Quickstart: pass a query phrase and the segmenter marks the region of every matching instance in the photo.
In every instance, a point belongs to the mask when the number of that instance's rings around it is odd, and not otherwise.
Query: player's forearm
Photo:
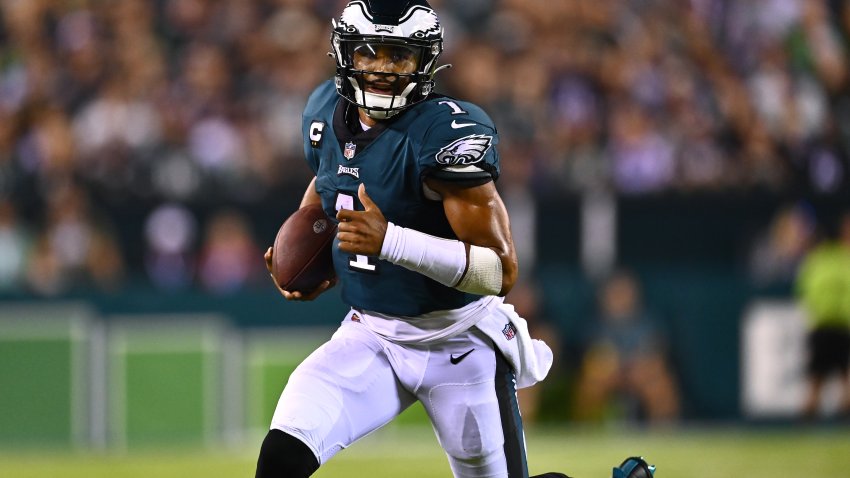
[[[518,266],[510,230],[510,221],[505,207],[492,181],[472,188],[445,181],[426,180],[427,186],[441,196],[447,219],[458,238],[472,248],[476,246],[489,249],[496,257],[485,251],[484,257],[491,259],[498,258],[499,267],[489,261],[483,265],[488,268],[501,267],[501,286],[493,295],[504,296],[510,291],[516,281]],[[473,274],[481,269],[473,269]],[[482,257],[480,253],[475,257]]]
[[[467,244],[461,241],[440,238],[411,229],[401,227],[389,222],[379,258],[420,273],[444,285],[466,292],[481,295],[501,295],[504,288],[502,260],[496,252],[490,248]]]
[[[315,185],[316,181],[316,177],[314,176],[304,193],[302,200],[299,207],[302,208],[308,205],[313,204],[317,204],[321,203],[321,198],[316,189]]]

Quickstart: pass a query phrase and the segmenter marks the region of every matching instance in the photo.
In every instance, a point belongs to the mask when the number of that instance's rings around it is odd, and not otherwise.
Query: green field
[[[755,431],[747,428],[692,429],[658,432],[560,429],[530,432],[527,437],[531,472],[562,471],[576,477],[610,478],[611,467],[629,454],[644,455],[657,465],[659,478],[776,478],[781,477],[834,478],[848,475],[850,468],[850,428],[788,428]],[[17,451],[0,451],[0,478],[186,478],[253,477],[256,449],[248,447],[237,451],[138,451],[123,453],[84,453]],[[429,430],[388,430],[367,439],[344,451],[314,475],[318,478],[402,477],[406,478],[449,477],[448,465]]]

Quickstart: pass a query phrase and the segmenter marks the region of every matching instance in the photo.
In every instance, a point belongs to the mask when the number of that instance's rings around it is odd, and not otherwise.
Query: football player
[[[342,298],[352,307],[333,336],[299,365],[284,388],[259,455],[257,478],[306,478],[343,448],[385,425],[417,400],[424,406],[455,477],[528,477],[523,430],[515,391],[545,378],[553,359],[547,344],[529,337],[527,325],[503,299],[515,283],[518,267],[507,213],[493,183],[499,176],[498,134],[490,118],[475,104],[434,93],[434,80],[443,46],[443,28],[426,0],[352,0],[333,24],[330,52],[336,63],[336,78],[319,86],[310,96],[302,118],[306,159],[315,173],[300,206],[320,203],[327,214],[340,222],[333,253],[336,278],[313,291],[280,291],[288,300],[312,300],[339,281]],[[632,465],[627,476],[650,471]],[[265,257],[269,267],[272,260],[270,248]],[[565,477],[560,472],[540,476]]]

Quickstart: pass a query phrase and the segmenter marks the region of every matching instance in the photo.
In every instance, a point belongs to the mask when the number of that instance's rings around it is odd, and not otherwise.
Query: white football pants
[[[528,477],[523,431],[516,397],[513,371],[488,338],[475,328],[436,345],[400,345],[383,339],[355,320],[346,320],[330,339],[301,363],[290,378],[280,398],[270,428],[282,430],[302,440],[315,454],[320,464],[325,463],[339,451],[386,424],[417,400],[421,401],[430,418],[440,444],[445,451],[455,478],[524,478]]]

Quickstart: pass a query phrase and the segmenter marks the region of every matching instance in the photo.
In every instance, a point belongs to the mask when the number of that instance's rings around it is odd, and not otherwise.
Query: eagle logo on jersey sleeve
[[[437,163],[450,166],[459,165],[467,165],[474,164],[481,161],[485,154],[492,144],[492,136],[477,134],[473,134],[461,138],[442,148],[435,156]]]

